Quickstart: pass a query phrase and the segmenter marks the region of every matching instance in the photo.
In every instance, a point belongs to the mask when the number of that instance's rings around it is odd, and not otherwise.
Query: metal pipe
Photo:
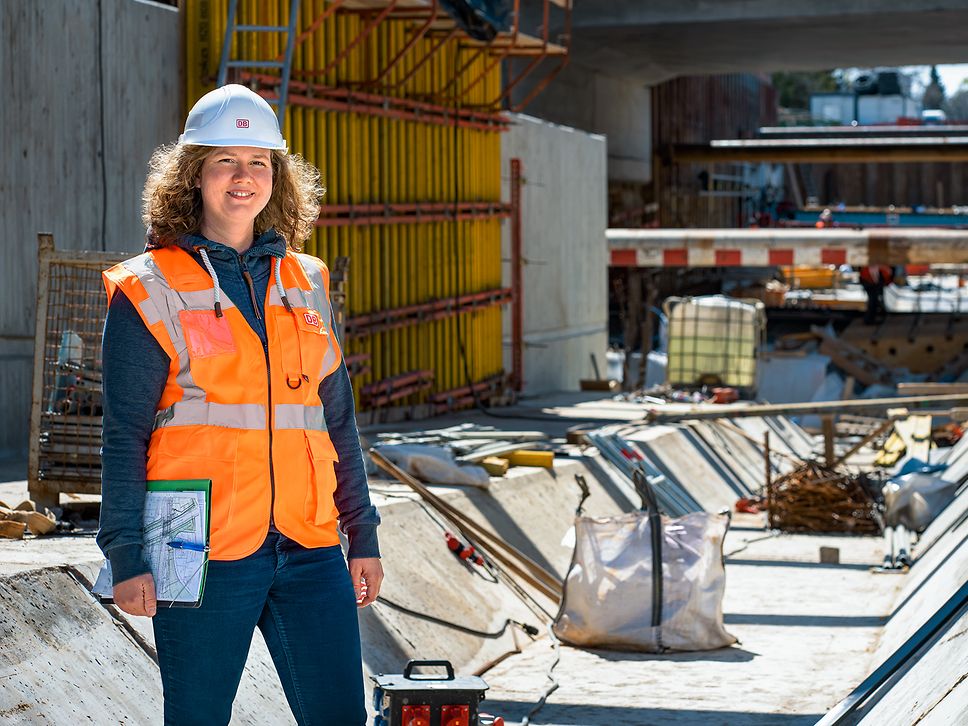
[[[877,399],[781,404],[767,404],[739,405],[727,404],[683,409],[670,405],[667,410],[656,408],[647,409],[645,418],[652,422],[669,422],[687,420],[773,416],[836,413],[844,413],[861,410],[883,410],[902,407],[912,409],[913,414],[918,407],[938,403],[957,403],[968,402],[968,394],[948,394],[936,396],[904,397]]]

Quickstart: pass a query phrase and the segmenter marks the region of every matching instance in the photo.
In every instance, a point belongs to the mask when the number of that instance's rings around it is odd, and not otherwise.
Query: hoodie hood
[[[173,245],[181,248],[190,253],[196,252],[200,249],[205,249],[210,256],[219,258],[230,259],[240,256],[246,259],[252,259],[260,257],[269,256],[281,259],[286,255],[287,245],[285,239],[276,232],[274,228],[269,228],[253,241],[252,246],[240,255],[231,247],[197,234],[186,234],[176,240]],[[161,247],[151,234],[150,230],[146,237],[146,243],[145,252],[150,251]]]

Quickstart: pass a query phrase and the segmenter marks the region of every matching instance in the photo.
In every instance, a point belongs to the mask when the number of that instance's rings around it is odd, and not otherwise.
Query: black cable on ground
[[[511,619],[507,619],[502,627],[498,631],[487,632],[474,629],[424,613],[417,611],[392,601],[381,595],[377,597],[376,602],[419,619],[446,627],[481,638],[494,639],[501,637],[511,625],[518,627],[530,637],[535,638],[540,632],[537,627]]]
[[[560,642],[556,637],[553,632],[551,624],[546,627],[555,653],[554,660],[546,672],[546,678],[551,682],[539,700],[528,713],[521,722],[521,726],[529,726],[533,717],[543,708],[549,696],[558,689],[559,683],[557,679],[554,675],[554,671],[560,661]]]

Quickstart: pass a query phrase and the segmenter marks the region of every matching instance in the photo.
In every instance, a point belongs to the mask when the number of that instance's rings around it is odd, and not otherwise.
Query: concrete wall
[[[523,166],[522,213],[524,310],[524,392],[530,394],[556,390],[577,390],[579,379],[594,377],[590,357],[594,353],[604,376],[607,320],[606,173],[606,145],[605,138],[517,114],[513,127],[502,140],[502,168],[506,170],[502,198],[510,198],[509,180],[510,159],[521,158]],[[506,308],[504,321],[505,341],[505,369],[510,371],[510,311]],[[510,259],[510,224],[505,224],[501,257]],[[504,285],[510,285],[510,264],[504,263]]]
[[[7,69],[4,103],[0,104],[0,217],[5,227],[4,263],[0,270],[0,458],[26,458],[37,277],[36,233],[53,232],[58,249],[143,250],[144,229],[140,221],[140,195],[149,155],[157,145],[176,139],[181,117],[181,59],[179,13],[173,8],[139,0],[44,0],[8,0],[0,5],[0,67]]]
[[[610,181],[646,183],[652,180],[652,166],[651,89],[643,83],[633,79],[601,74],[572,62],[554,81],[531,102],[525,110],[529,115],[608,137],[608,177]],[[525,81],[520,91],[514,95],[518,103],[527,96],[532,87]],[[541,81],[540,73],[534,80]]]

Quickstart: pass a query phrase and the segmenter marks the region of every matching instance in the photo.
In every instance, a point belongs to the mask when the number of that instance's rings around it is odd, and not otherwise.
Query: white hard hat
[[[188,115],[183,133],[179,137],[178,144],[220,147],[227,146],[245,146],[287,151],[287,144],[281,133],[276,115],[271,106],[260,96],[242,85],[228,84],[205,94],[194,105]]]

